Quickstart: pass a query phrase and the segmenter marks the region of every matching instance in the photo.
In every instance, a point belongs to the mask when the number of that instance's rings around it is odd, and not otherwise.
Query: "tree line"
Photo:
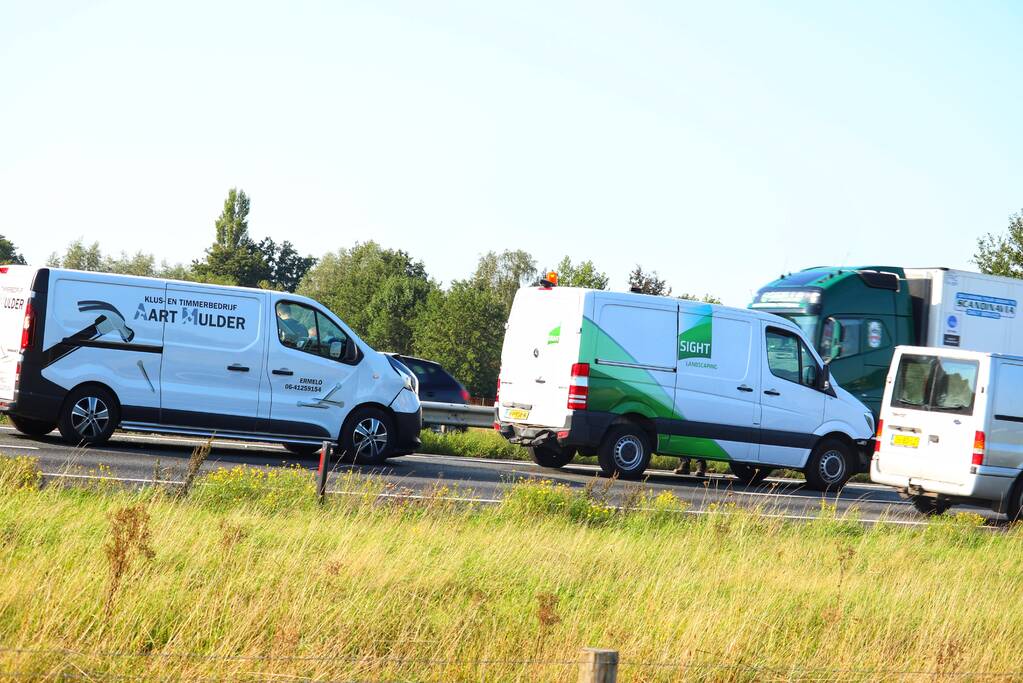
[[[534,256],[523,250],[490,251],[482,255],[467,278],[452,281],[446,288],[429,275],[424,263],[403,250],[386,248],[370,240],[320,256],[301,255],[290,241],[277,242],[269,237],[256,241],[248,232],[249,198],[243,190],[231,189],[214,224],[214,240],[201,257],[187,264],[168,264],[145,252],[105,254],[99,244],[75,240],[62,251],[51,254],[46,264],[55,267],[167,278],[197,282],[267,288],[294,292],[315,299],[328,307],[375,349],[422,357],[439,362],[464,383],[474,396],[492,397],[496,385],[505,326],[515,293],[521,286],[535,283],[548,269],[558,272],[560,285],[607,289],[611,279],[590,261],[573,262],[569,255],[541,270]],[[638,264],[628,277],[628,289],[650,294],[671,296],[672,288],[655,272],[644,271]],[[0,236],[0,263],[25,263],[25,259],[10,240]],[[721,303],[708,295],[699,299]],[[699,298],[685,293],[681,298]]]

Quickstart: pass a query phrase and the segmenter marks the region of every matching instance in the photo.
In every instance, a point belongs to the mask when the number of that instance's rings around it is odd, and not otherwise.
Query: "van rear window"
[[[955,414],[972,415],[973,411],[979,363],[975,361],[920,355],[904,355],[900,360],[890,406],[944,412]]]

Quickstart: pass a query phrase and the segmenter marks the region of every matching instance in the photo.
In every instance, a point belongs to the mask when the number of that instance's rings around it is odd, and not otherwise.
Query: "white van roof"
[[[700,306],[710,306],[714,312],[721,312],[750,319],[759,319],[781,327],[795,331],[800,329],[796,324],[785,318],[776,314],[747,308],[740,308],[668,296],[661,296],[628,292],[618,292],[591,289],[580,291],[591,292],[603,298],[607,298],[625,303],[640,304],[644,302],[662,304],[666,301],[681,305]]]

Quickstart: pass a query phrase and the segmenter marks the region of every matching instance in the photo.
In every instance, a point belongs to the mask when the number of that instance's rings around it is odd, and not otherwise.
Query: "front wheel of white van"
[[[623,424],[612,427],[605,436],[598,452],[598,461],[602,471],[607,477],[616,476],[621,479],[638,479],[648,466],[652,453],[652,449],[649,438],[644,431],[634,424]]]
[[[67,396],[61,409],[57,426],[64,440],[73,445],[98,445],[107,441],[119,423],[119,407],[116,399],[110,391],[99,385],[86,385],[76,389]]]
[[[393,419],[383,410],[373,407],[363,407],[353,412],[344,426],[341,437],[341,446],[344,459],[360,464],[377,465],[381,464],[392,454],[396,435]]]
[[[838,489],[846,483],[851,475],[850,463],[854,461],[854,455],[846,444],[836,439],[825,439],[818,444],[811,454],[804,470],[808,488],[822,491]]]

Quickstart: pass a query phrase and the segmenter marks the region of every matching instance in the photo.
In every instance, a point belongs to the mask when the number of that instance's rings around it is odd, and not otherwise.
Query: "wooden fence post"
[[[618,651],[594,648],[583,648],[581,652],[582,657],[578,679],[579,683],[617,683]]]

